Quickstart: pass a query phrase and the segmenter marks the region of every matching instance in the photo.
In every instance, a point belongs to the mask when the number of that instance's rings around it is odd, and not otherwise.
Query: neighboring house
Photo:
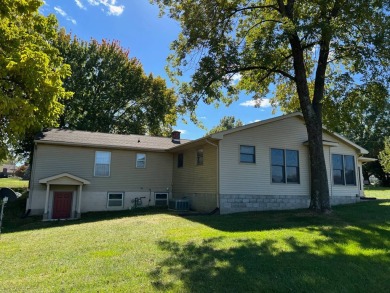
[[[2,173],[4,175],[9,176],[13,176],[15,174],[16,168],[15,164],[5,164],[0,167],[0,173]],[[6,174],[3,173],[6,172]]]
[[[27,208],[31,210],[31,214],[44,214],[44,219],[63,218],[79,218],[81,213],[90,211],[119,210],[131,208],[134,197],[145,197],[144,202],[148,205],[158,205],[166,199],[188,198],[194,211],[209,212],[218,207],[221,214],[250,211],[301,208],[308,208],[310,200],[310,176],[307,134],[302,115],[297,112],[209,135],[194,141],[180,140],[180,132],[174,132],[172,138],[168,138],[134,135],[119,135],[55,129],[45,133],[41,139],[35,141],[35,147]],[[361,156],[369,152],[339,135],[323,129],[323,141],[332,204],[353,203],[358,201],[363,194],[362,163],[372,160]]]

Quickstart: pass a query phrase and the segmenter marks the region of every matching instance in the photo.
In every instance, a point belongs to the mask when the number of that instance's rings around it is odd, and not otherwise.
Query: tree
[[[57,21],[53,15],[46,17],[39,14],[38,9],[42,2],[37,0],[25,1],[10,1],[0,0],[0,125],[0,158],[6,157],[9,149],[14,148],[27,132],[39,129],[44,125],[51,126],[56,124],[63,107],[59,100],[66,100],[72,95],[62,87],[62,79],[70,74],[70,69],[62,60],[57,49],[52,46],[53,41],[56,37],[57,27]]]
[[[129,133],[159,135],[166,134],[176,122],[176,105],[177,99],[172,89],[168,89],[164,80],[151,74],[146,76],[140,62],[135,58],[129,58],[129,51],[122,48],[118,42],[109,42],[104,40],[99,44],[95,39],[88,42],[80,40],[60,30],[57,46],[66,62],[70,64],[73,74],[64,80],[64,85],[67,90],[74,92],[73,99],[63,101],[66,109],[60,118],[60,126],[74,129],[112,133],[131,134]]]
[[[172,46],[174,53],[169,57],[171,77],[182,76],[183,68],[190,66],[195,68],[190,82],[182,84],[180,89],[182,105],[193,112],[198,102],[202,101],[209,104],[218,101],[230,102],[237,97],[240,89],[254,94],[254,99],[261,99],[269,90],[271,85],[276,85],[275,95],[290,97],[292,92],[296,93],[308,133],[311,179],[311,199],[310,208],[317,211],[326,212],[330,210],[329,193],[322,139],[322,111],[326,80],[330,70],[333,74],[337,74],[337,68],[364,79],[376,79],[381,82],[388,78],[389,52],[389,5],[388,1],[364,0],[351,1],[335,0],[300,1],[290,0],[236,0],[232,1],[214,0],[152,0],[160,6],[161,12],[168,11],[169,16],[179,21],[182,27],[182,32]],[[232,80],[238,72],[242,77],[237,86]]]
[[[379,156],[380,162],[388,176],[390,176],[389,174],[390,172],[390,136],[389,136],[385,139],[384,148],[379,154]]]
[[[242,121],[238,119],[236,120],[234,116],[224,116],[220,121],[219,125],[216,126],[211,129],[207,133],[208,135],[211,134],[222,131],[227,130],[244,125]]]

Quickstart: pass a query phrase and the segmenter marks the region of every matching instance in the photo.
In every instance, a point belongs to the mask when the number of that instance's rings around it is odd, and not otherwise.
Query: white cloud
[[[101,1],[93,0],[87,0],[90,5],[97,6],[99,5]]]
[[[76,5],[81,9],[87,10],[86,9],[86,8],[82,2],[80,1],[82,0],[75,0]]]
[[[238,82],[241,80],[242,76],[240,73],[238,73],[234,74],[231,78],[231,80],[237,83]]]
[[[180,129],[176,130],[182,133],[180,134],[186,134],[187,132],[187,130]]]
[[[68,16],[67,15],[67,13],[59,7],[57,6],[53,8],[55,9],[54,10],[59,14],[64,17]]]
[[[108,5],[109,12],[107,13],[110,15],[118,16],[122,14],[124,10],[124,6],[122,5],[118,6],[112,5]]]
[[[116,5],[117,0],[87,0],[90,5],[95,6],[99,6],[101,5],[105,7],[105,9],[101,9],[109,15],[119,16],[120,15],[123,13],[125,6],[123,5]],[[77,4],[80,0],[75,0]]]
[[[249,121],[248,124],[255,123],[255,122],[259,122],[262,120],[257,119],[253,121]]]
[[[263,108],[271,107],[270,99],[262,99],[261,101],[253,100],[248,100],[242,103],[240,103],[240,106],[250,107],[254,107],[257,106]]]
[[[199,119],[207,120],[206,119],[208,118],[205,116],[200,116]]]
[[[73,24],[77,24],[76,20],[73,18],[69,16],[68,15],[61,7],[57,6],[55,6],[54,9],[56,12],[58,14],[65,18],[67,20],[73,23]]]

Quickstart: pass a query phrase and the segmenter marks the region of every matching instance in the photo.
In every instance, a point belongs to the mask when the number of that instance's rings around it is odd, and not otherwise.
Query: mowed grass
[[[111,213],[98,213],[84,214],[82,220],[72,221],[42,222],[30,218],[13,225],[12,218],[6,218],[0,241],[0,292],[210,292],[390,292],[390,200],[381,200],[336,207],[331,215],[314,215],[305,210],[295,211],[249,213],[215,216],[202,216],[182,217],[159,210],[140,210],[137,214],[131,211]]]
[[[390,199],[390,188],[388,187],[370,186],[365,186],[364,189],[364,193],[366,197],[374,197],[378,199]]]
[[[22,180],[21,178],[17,177],[11,177],[7,178],[0,178],[0,188],[2,187],[13,188],[11,189],[18,188],[27,188],[28,186],[29,181],[27,180]]]

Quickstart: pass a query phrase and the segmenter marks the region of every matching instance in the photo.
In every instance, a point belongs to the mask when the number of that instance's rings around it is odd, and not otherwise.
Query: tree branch
[[[263,20],[259,22],[256,23],[247,30],[242,38],[242,39],[239,44],[240,44],[244,41],[246,37],[252,29],[253,29],[259,25],[260,25],[266,22],[269,22],[282,23],[281,21],[271,19],[269,20]]]
[[[322,116],[321,111],[322,106],[321,103],[324,95],[325,81],[325,75],[328,62],[329,51],[331,38],[331,33],[328,26],[330,25],[331,20],[337,16],[341,8],[340,2],[336,1],[334,6],[330,12],[330,16],[325,18],[326,26],[322,28],[321,32],[320,49],[317,65],[314,88],[313,100],[312,101],[313,107],[320,120]]]
[[[251,6],[240,8],[233,10],[231,14],[227,17],[230,18],[236,14],[237,13],[248,10],[263,9],[270,8],[275,10],[279,12],[280,12],[277,6],[275,5],[253,5],[255,6]]]
[[[290,74],[287,72],[280,69],[277,69],[277,67],[271,68],[263,66],[248,66],[246,67],[245,67],[233,70],[227,71],[226,70],[225,74],[233,73],[237,73],[246,71],[259,70],[263,70],[268,71],[268,72],[267,76],[262,79],[264,79],[273,73],[278,73],[289,79],[293,81],[295,81],[295,77]]]
[[[267,74],[260,80],[263,80],[268,77],[273,73],[278,73],[289,79],[293,81],[295,81],[295,77],[290,74],[287,72],[277,68],[276,66],[272,68],[267,67],[263,66],[245,66],[247,67],[236,68],[238,69],[227,70],[224,72],[222,76],[229,74],[233,74],[241,72],[256,70],[263,70],[267,71]],[[221,75],[217,78],[215,78],[210,81],[207,85],[207,87],[209,87],[216,81],[221,77]],[[287,60],[290,56],[284,60]]]

